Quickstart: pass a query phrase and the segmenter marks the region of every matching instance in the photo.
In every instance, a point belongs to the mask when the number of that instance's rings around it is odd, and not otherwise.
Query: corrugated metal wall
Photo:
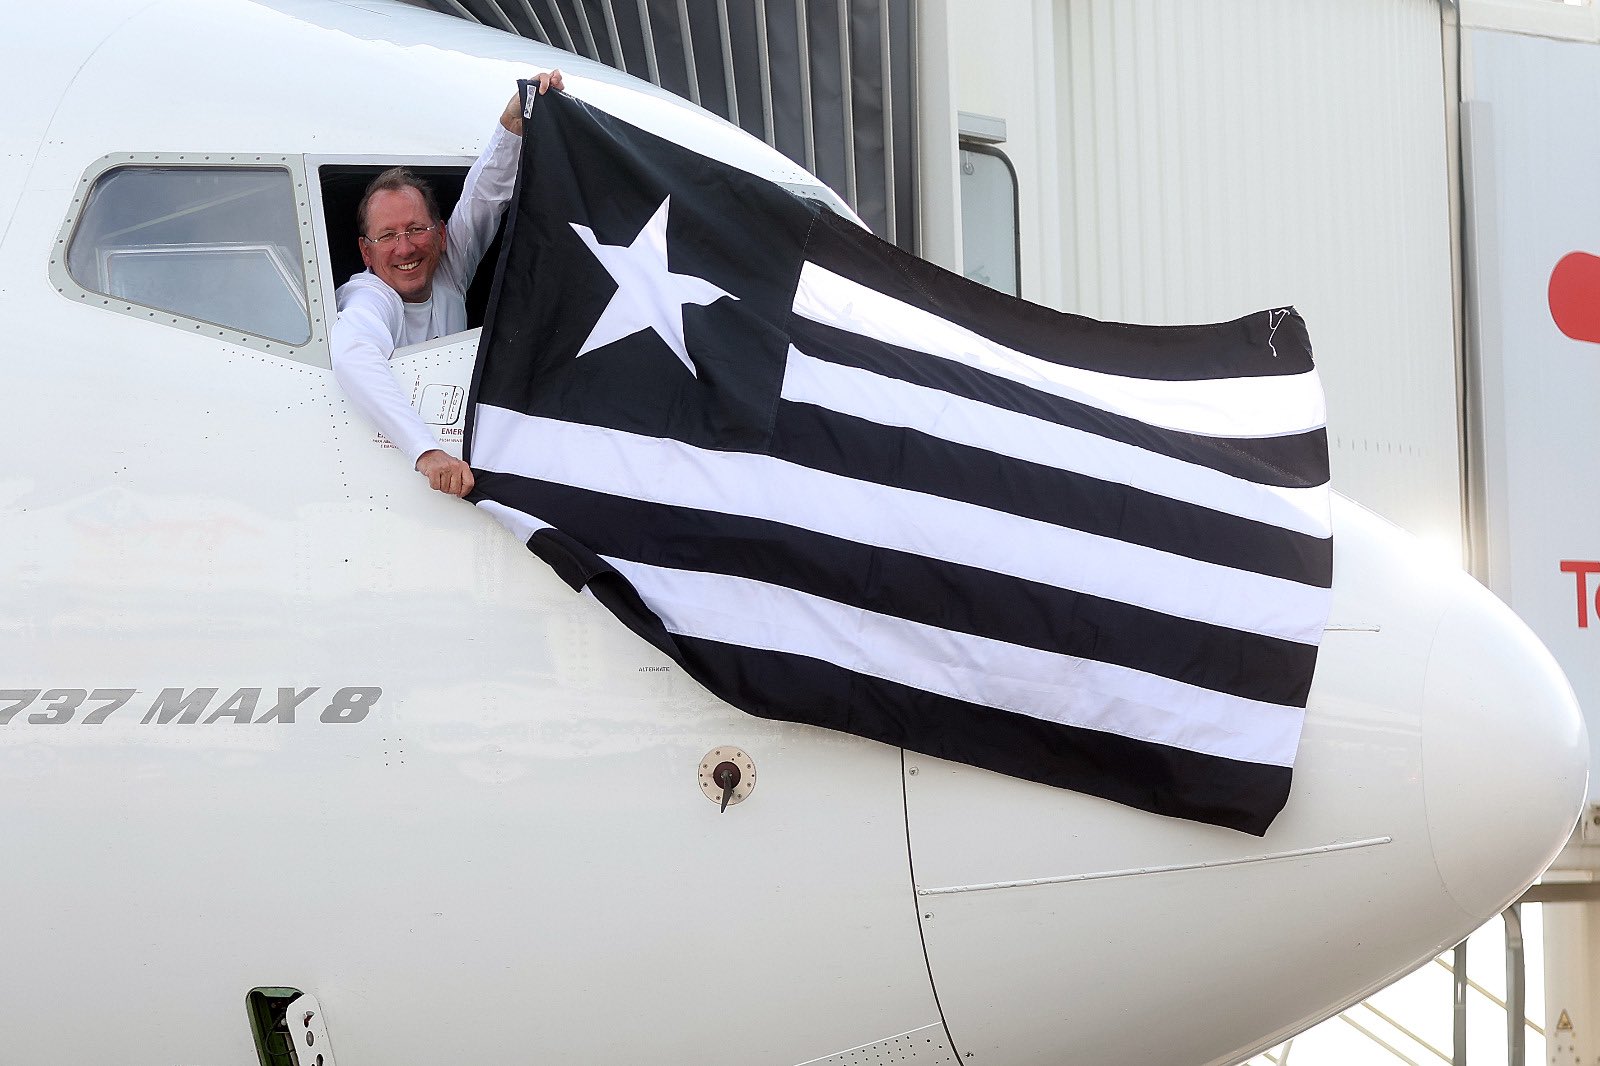
[[[691,100],[762,138],[829,184],[878,234],[911,250],[917,248],[916,195],[914,0],[616,0],[406,0],[550,44],[622,70]]]
[[[1179,0],[1134,4],[1108,0],[1067,0],[1057,10],[1058,158],[1064,221],[1061,303],[1097,317],[1162,322],[1217,320],[1278,304],[1295,303],[1309,323],[1327,388],[1335,486],[1460,557],[1461,503],[1446,116],[1440,12],[1436,0]]]
[[[1328,391],[1335,486],[1460,558],[1462,538],[1448,153],[1443,41],[1436,0],[987,0],[950,3],[947,31],[954,55],[950,106],[1007,119],[1005,150],[1020,171],[1024,296],[1103,319],[1160,322],[1213,321],[1280,304],[1296,304],[1309,323]],[[924,109],[942,105],[925,89]]]
[[[1073,0],[1063,6],[1057,54],[1061,63],[1061,171],[1069,240],[1062,272],[1066,301],[1098,317],[1165,322],[1223,319],[1274,304],[1295,303],[1310,325],[1328,391],[1334,484],[1385,515],[1460,554],[1461,522],[1454,316],[1440,14],[1435,0],[1188,0],[1130,5],[1109,0]]]

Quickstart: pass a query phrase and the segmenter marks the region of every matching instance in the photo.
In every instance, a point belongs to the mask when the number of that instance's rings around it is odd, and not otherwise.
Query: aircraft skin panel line
[[[1215,868],[1222,866],[1265,862],[1327,854],[1393,843],[1393,838],[1385,836],[1356,841],[1342,842],[1267,854],[1187,864],[1172,864],[1164,866],[1093,872],[1056,877],[1046,877],[978,884],[917,888],[917,896],[934,896],[1024,887],[1064,884],[1085,881],[1133,877]]]
[[[1032,952],[1065,908],[1091,916],[1096,932],[1054,950],[1072,954],[1076,971],[1099,974],[1146,953],[1163,958],[1165,940],[1150,916],[1170,899],[1179,910],[1190,964],[1144,971],[1138,994],[1169,1006],[1139,1029],[1146,1061],[1189,1061],[1222,1066],[1249,1051],[1204,1037],[1210,1014],[1184,991],[1220,980],[1251,985],[1224,1013],[1280,1040],[1415,967],[1492,915],[1518,892],[1511,870],[1540,871],[1560,847],[1584,783],[1583,729],[1565,680],[1517,617],[1469,578],[1381,519],[1336,494],[1333,511],[1336,558],[1332,617],[1372,620],[1382,632],[1332,631],[1323,642],[1289,800],[1265,840],[1273,862],[1244,842],[1124,822],[1120,810],[1086,811],[1087,801],[1050,796],[1062,825],[1088,817],[1106,828],[1091,856],[1078,836],[993,831],[996,826],[1038,825],[1040,798],[961,766],[908,754],[907,806],[919,885],[960,887],[1077,877],[1051,891],[959,891],[919,896],[925,945],[951,1037],[964,1050],[991,1045],[1061,1009],[1063,990],[1038,987],[1033,976],[1009,976],[1008,959]],[[1251,937],[1320,963],[1289,982],[1257,980],[1223,958]],[[1104,1025],[1071,1007],[1075,1054],[1090,1062],[1115,1061],[1127,1048],[1108,999]],[[1547,812],[1549,834],[1530,840],[1497,809],[1511,800]],[[1378,945],[1414,960],[1382,978],[1357,979],[1360,957]],[[1326,805],[1313,800],[1330,775],[1351,781],[1350,803]],[[1324,1001],[1291,1024],[1271,1025],[1266,1018],[1317,998]],[[1156,877],[1088,875],[1179,866]],[[1505,712],[1512,705],[1549,710],[1523,719]],[[1043,1054],[1020,1054],[1012,1062],[1044,1065],[1052,1060]],[[1323,958],[1316,947],[1331,938],[1347,946]],[[1372,887],[1365,899],[1347,894],[1362,883]],[[1291,885],[1292,905],[1272,904]]]

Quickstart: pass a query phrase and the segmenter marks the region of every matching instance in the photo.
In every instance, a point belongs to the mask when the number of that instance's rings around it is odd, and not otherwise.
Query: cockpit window
[[[468,167],[396,159],[389,163],[323,163],[317,168],[321,189],[332,277],[336,286],[344,283],[352,275],[365,269],[359,250],[355,220],[357,206],[371,180],[394,165],[402,165],[431,185],[442,216],[448,219],[462,192]],[[467,324],[469,329],[482,325],[500,252],[500,238],[497,234],[480,261],[466,296]]]
[[[80,286],[104,295],[294,345],[304,344],[312,335],[293,181],[288,171],[276,168],[171,167],[131,165],[112,168],[96,179],[67,251],[67,271]]]

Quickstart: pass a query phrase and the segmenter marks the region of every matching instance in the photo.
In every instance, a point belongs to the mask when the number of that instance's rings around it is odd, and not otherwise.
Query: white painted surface
[[[1594,962],[1600,958],[1600,903],[1545,905],[1547,995],[1543,1019],[1549,1051],[1548,1066],[1586,1066],[1600,1059],[1600,977]]]
[[[765,722],[718,704],[473,509],[433,493],[354,421],[325,369],[67,300],[49,283],[48,262],[79,179],[105,152],[211,151],[470,159],[518,75],[558,61],[548,50],[423,12],[371,6],[171,0],[142,10],[98,47],[82,26],[113,26],[121,5],[31,6],[0,67],[37,111],[0,127],[11,220],[0,245],[0,291],[12,332],[1,356],[11,431],[28,460],[0,476],[0,687],[138,689],[138,697],[100,726],[14,723],[0,729],[0,848],[20,875],[0,882],[0,1028],[17,1060],[164,1062],[173,1030],[193,1063],[251,1061],[241,999],[252,986],[289,985],[317,995],[344,1061],[797,1063],[929,1028],[940,1020],[922,951],[923,934],[963,1062],[1184,1060],[1246,1052],[1333,1008],[1477,917],[1461,911],[1514,890],[1560,842],[1577,761],[1569,711],[1537,655],[1475,659],[1486,684],[1508,684],[1552,732],[1472,707],[1474,731],[1442,718],[1424,670],[1443,663],[1428,630],[1461,589],[1352,510],[1339,559],[1343,630],[1330,636],[1291,806],[1266,842],[938,763],[902,778],[900,752],[832,733]],[[1472,788],[1520,822],[1514,843],[1491,820],[1474,840],[1435,810],[1433,751],[1459,766],[1513,743],[1538,746],[1546,790]],[[764,148],[681,106],[600,83],[615,76],[564,57],[575,93],[603,95],[636,119],[776,177],[793,171]],[[696,770],[707,749],[732,743],[756,760],[762,788],[723,815],[699,793]],[[1187,870],[942,896],[917,917],[902,789],[911,790],[917,883],[939,887],[1160,866]],[[240,688],[319,687],[293,723],[245,724],[214,712]],[[140,724],[141,713],[164,688],[217,688],[207,724]],[[415,354],[401,366],[424,387],[464,384],[471,348],[462,342]],[[354,685],[384,691],[361,722],[320,721],[331,691]],[[1233,979],[1265,988],[1237,1011],[1216,1011],[1212,983]],[[1270,980],[1287,958],[1316,960],[1316,981],[1292,989]],[[1301,851],[1271,862],[1204,863]]]
[[[28,460],[1,477],[0,688],[137,688],[138,696],[100,725],[33,725],[21,717],[0,731],[0,848],[25,875],[0,883],[0,1019],[10,1060],[170,1062],[174,1032],[193,1064],[254,1061],[242,1000],[252,986],[289,985],[317,995],[344,1061],[801,1062],[937,1023],[909,885],[899,751],[812,729],[764,722],[717,703],[473,508],[431,492],[348,411],[328,370],[72,301],[51,286],[47,267],[75,188],[99,155],[115,151],[261,151],[470,159],[521,74],[562,62],[573,90],[762,172],[796,177],[768,148],[685,106],[594,83],[600,72],[529,43],[414,10],[174,1],[138,14],[104,44],[65,58],[30,41],[68,41],[105,14],[86,6],[29,6],[30,26],[9,29],[0,70],[57,95],[16,94],[39,112],[0,129],[0,158],[30,158],[0,254],[0,291],[11,332],[0,365]],[[291,724],[140,724],[164,687],[217,687],[208,715],[240,687],[263,687],[262,714],[280,686],[320,687]],[[763,786],[724,815],[697,788],[699,759],[725,743],[751,753]],[[473,346],[461,342],[398,361],[424,387],[466,385]],[[383,696],[360,723],[320,722],[331,693],[344,686],[381,687]],[[96,1005],[72,1024],[42,1024],[65,1002]]]
[[[1462,5],[1466,27],[1492,29],[1556,39],[1600,42],[1600,11],[1588,0],[1463,0]]]
[[[1600,344],[1567,337],[1556,327],[1548,295],[1552,271],[1569,252],[1600,254],[1600,202],[1591,192],[1600,169],[1600,132],[1592,119],[1600,109],[1600,48],[1593,30],[1594,7],[1588,5],[1560,17],[1590,19],[1589,29],[1567,24],[1566,40],[1480,29],[1468,32],[1470,208],[1478,359],[1476,389],[1488,581],[1541,637],[1565,669],[1589,718],[1592,765],[1600,761],[1600,573],[1562,572],[1600,560],[1600,424],[1594,415],[1600,391]],[[1600,903],[1547,905],[1547,1036],[1551,1064],[1591,1063],[1600,1051]],[[1556,865],[1595,874],[1595,849],[1578,836]],[[1590,776],[1589,798],[1600,801],[1600,777]]]
[[[321,1066],[337,1066],[327,1028],[327,1020],[315,995],[310,993],[304,993],[292,1000],[287,1009],[286,1022],[293,1048],[299,1062]]]
[[[1488,31],[1472,32],[1471,131],[1475,265],[1479,295],[1480,383],[1489,582],[1533,628],[1561,661],[1590,717],[1594,757],[1600,759],[1600,685],[1600,575],[1562,572],[1562,562],[1600,562],[1600,424],[1595,399],[1600,396],[1600,344],[1568,338],[1555,326],[1547,296],[1552,270],[1571,251],[1600,255],[1600,200],[1590,192],[1600,172],[1600,129],[1591,119],[1600,109],[1600,46]],[[1591,783],[1591,795],[1600,801],[1599,777]],[[1579,614],[1579,577],[1585,609]]]
[[[962,39],[955,30],[954,16],[961,6],[951,0],[925,0],[917,6],[917,177],[919,248],[922,257],[947,269],[960,271],[963,258],[959,214],[957,57]]]

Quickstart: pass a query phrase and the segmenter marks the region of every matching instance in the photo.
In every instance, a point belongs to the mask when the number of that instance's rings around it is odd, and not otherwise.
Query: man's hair
[[[376,193],[383,191],[396,191],[407,188],[416,189],[422,196],[431,222],[441,221],[436,198],[431,185],[403,166],[392,168],[381,173],[369,184],[357,207],[357,228],[360,235],[367,236],[367,214],[369,202]]]

